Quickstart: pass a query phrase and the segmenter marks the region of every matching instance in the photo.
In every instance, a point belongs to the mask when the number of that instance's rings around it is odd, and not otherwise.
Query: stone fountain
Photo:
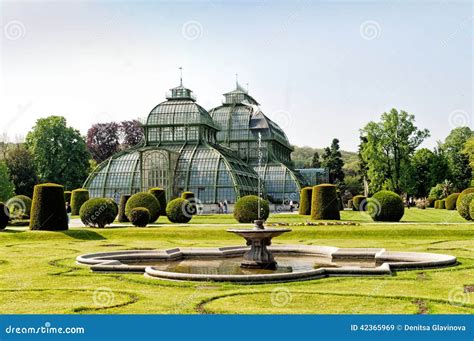
[[[272,253],[266,247],[271,245],[271,239],[284,233],[292,231],[289,229],[281,229],[265,228],[263,224],[264,220],[255,220],[255,227],[251,229],[229,229],[228,232],[234,233],[244,238],[250,248],[243,256],[244,260],[241,264],[241,268],[264,269],[268,269],[272,270],[277,268],[277,263],[274,258]]]

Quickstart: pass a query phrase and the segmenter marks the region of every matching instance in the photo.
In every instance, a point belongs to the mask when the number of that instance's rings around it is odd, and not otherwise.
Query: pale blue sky
[[[259,101],[264,112],[282,126],[293,144],[320,147],[328,145],[333,137],[339,137],[342,149],[357,150],[359,131],[368,121],[378,119],[381,113],[395,107],[415,114],[419,127],[431,129],[432,135],[423,145],[431,147],[457,125],[474,124],[472,105],[473,15],[471,2],[429,2],[401,1],[377,2],[257,1],[208,1],[188,2],[146,1],[140,2],[124,1],[2,2],[1,25],[1,130],[12,136],[26,134],[37,118],[52,114],[65,115],[70,124],[85,133],[93,122],[145,117],[156,104],[164,100],[165,91],[179,83],[178,66],[184,67],[184,83],[194,91],[201,105],[208,109],[221,104],[221,94],[234,88],[236,72],[242,85],[250,82],[250,94]]]

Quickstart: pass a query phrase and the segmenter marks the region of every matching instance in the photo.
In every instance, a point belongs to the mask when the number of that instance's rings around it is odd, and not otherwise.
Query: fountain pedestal
[[[263,227],[263,221],[257,220],[253,229],[230,229],[226,231],[237,234],[246,240],[248,246],[250,246],[250,250],[244,254],[244,260],[241,264],[241,267],[245,268],[264,269],[275,269],[277,265],[272,253],[267,248],[271,243],[272,238],[276,237],[284,233],[292,231],[289,229],[269,229]]]

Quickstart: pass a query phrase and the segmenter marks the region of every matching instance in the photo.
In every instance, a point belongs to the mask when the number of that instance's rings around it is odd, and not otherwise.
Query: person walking
[[[290,213],[292,213],[294,209],[294,204],[292,200],[290,200],[289,205]]]
[[[68,220],[68,224],[69,224],[72,210],[69,202],[66,202],[65,206]]]
[[[225,199],[223,203],[223,211],[226,215],[228,212],[228,203],[226,199]]]

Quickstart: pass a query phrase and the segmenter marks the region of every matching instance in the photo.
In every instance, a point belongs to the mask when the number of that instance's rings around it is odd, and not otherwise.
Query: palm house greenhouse
[[[168,200],[177,197],[184,191],[192,191],[202,204],[214,204],[225,200],[232,204],[240,197],[251,194],[264,196],[275,204],[299,200],[300,187],[311,184],[292,165],[290,155],[293,150],[285,134],[279,126],[262,113],[256,100],[237,84],[236,90],[226,93],[223,105],[207,111],[197,103],[191,90],[183,86],[181,81],[181,85],[170,90],[165,101],[159,104],[151,110],[144,124],[145,137],[141,144],[133,148],[119,152],[97,166],[83,186],[89,190],[91,197],[110,197],[118,201],[121,195],[145,191],[153,187],[161,187],[165,189]]]

